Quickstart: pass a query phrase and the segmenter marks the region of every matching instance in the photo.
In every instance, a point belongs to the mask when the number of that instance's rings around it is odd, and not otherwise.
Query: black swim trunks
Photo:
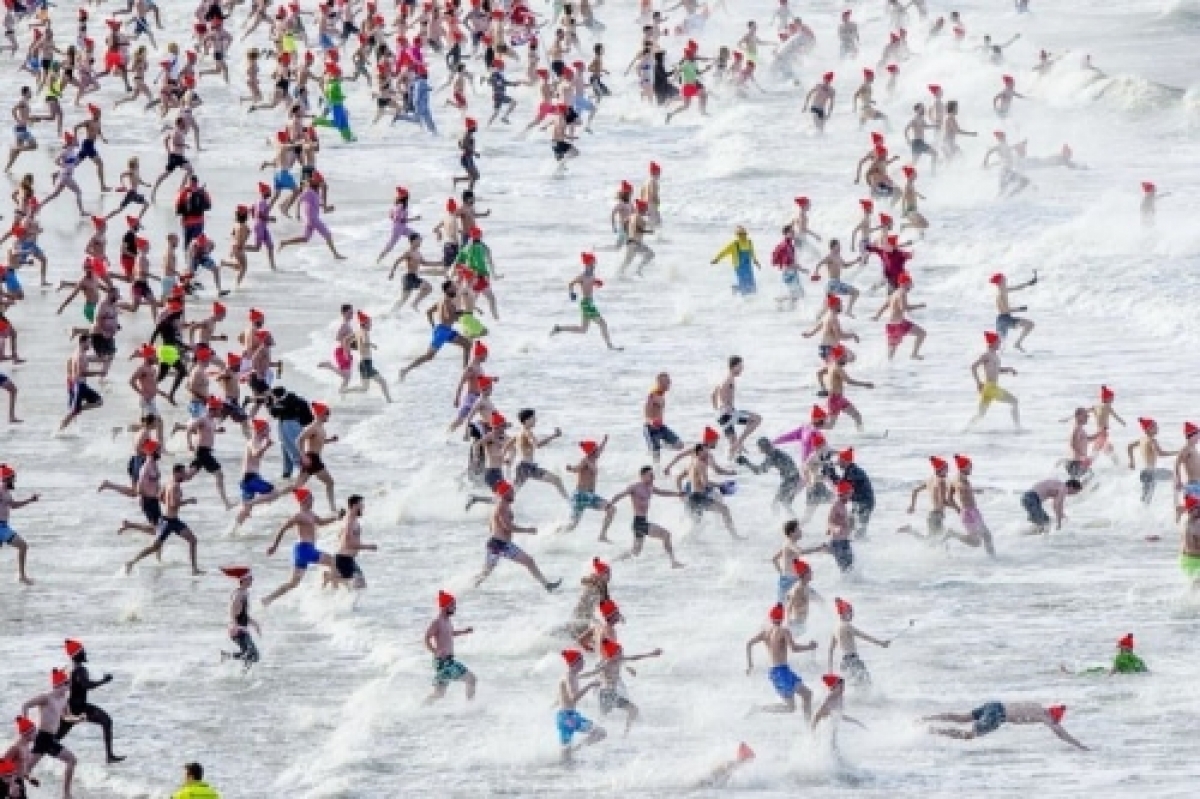
[[[194,469],[201,469],[211,474],[221,471],[221,467],[219,463],[213,455],[211,447],[201,446],[197,448],[195,457],[190,465]]]

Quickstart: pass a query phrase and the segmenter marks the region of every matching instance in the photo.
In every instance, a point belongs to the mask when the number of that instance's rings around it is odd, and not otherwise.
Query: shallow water
[[[1194,3],[1034,4],[1035,14],[1017,18],[1005,4],[959,3],[972,36],[1023,34],[1003,69],[942,49],[905,64],[898,96],[885,102],[897,148],[908,109],[936,79],[979,139],[964,141],[965,159],[921,183],[933,228],[914,262],[916,319],[931,331],[924,362],[886,361],[881,324],[868,321],[882,297],[864,296],[852,328],[864,336],[853,374],[878,386],[853,395],[875,437],[835,430],[834,446],[853,445],[880,492],[872,539],[858,547],[861,575],[843,581],[827,558],[813,557],[818,592],[854,601],[862,628],[886,637],[916,623],[890,650],[863,649],[876,687],[847,706],[869,729],[841,729],[837,749],[792,718],[746,715],[749,706],[773,699],[763,668],[745,677],[742,649],[772,604],[779,521],[768,512],[774,480],[742,475],[732,512],[750,542],[734,544],[714,522],[694,531],[671,501],[658,499],[652,516],[675,532],[685,570],[673,572],[652,542],[641,560],[615,566],[614,594],[629,621],[620,633],[628,651],[665,650],[628,682],[644,720],[623,740],[617,719],[602,720],[614,737],[560,768],[551,708],[565,642],[553,633],[575,605],[574,587],[552,598],[507,563],[478,591],[468,590],[487,534],[483,510],[464,513],[455,483],[466,453],[444,435],[457,366],[449,354],[413,374],[385,408],[376,394],[341,399],[314,363],[327,356],[338,303],[349,301],[375,315],[376,363],[389,378],[428,341],[423,317],[384,314],[398,288],[375,263],[393,185],[409,187],[425,234],[439,217],[455,162],[452,115],[437,115],[445,136],[433,140],[406,126],[368,128],[369,100],[362,86],[348,89],[361,143],[328,145],[320,163],[332,186],[330,222],[348,261],[336,264],[316,247],[285,252],[275,275],[257,258],[229,317],[263,306],[286,363],[284,384],[306,396],[333,401],[331,464],[340,492],[366,495],[365,537],[382,548],[360,558],[372,586],[357,612],[310,583],[264,613],[263,662],[248,678],[218,663],[229,582],[213,573],[221,563],[253,563],[259,598],[288,575],[288,557],[265,558],[271,535],[291,507],[286,499],[234,533],[205,477],[190,486],[203,503],[185,517],[199,534],[205,579],[188,578],[182,546],[125,579],[120,567],[145,541],[112,534],[134,507],[122,497],[91,493],[102,478],[120,479],[128,446],[107,433],[136,414],[119,365],[104,408],[56,439],[67,325],[27,271],[30,300],[12,311],[29,364],[15,368],[25,425],[0,429],[3,459],[20,470],[18,498],[36,490],[44,501],[13,513],[13,526],[31,541],[34,589],[3,588],[0,695],[8,713],[41,688],[66,636],[86,640],[95,670],[117,676],[93,698],[116,718],[123,766],[105,769],[97,731],[85,727],[67,740],[81,758],[77,796],[163,796],[185,761],[200,759],[227,797],[380,797],[402,788],[406,795],[686,794],[744,739],[760,756],[730,787],[761,795],[958,795],[965,791],[1075,796],[1134,789],[1156,796],[1184,795],[1193,776],[1177,746],[1196,732],[1200,695],[1191,678],[1200,618],[1179,577],[1167,491],[1143,512],[1132,472],[1102,465],[1098,490],[1068,505],[1068,526],[1046,540],[1024,537],[1018,495],[1065,455],[1068,429],[1055,421],[1111,385],[1125,420],[1154,415],[1173,449],[1196,381],[1180,357],[1195,346],[1199,240],[1186,187],[1196,184]],[[611,435],[599,489],[612,496],[645,464],[639,404],[656,371],[672,373],[669,423],[688,440],[712,421],[707,398],[731,353],[748,359],[739,404],[763,414],[769,435],[798,425],[813,402],[815,347],[798,336],[815,313],[813,292],[797,314],[775,312],[769,299],[780,289],[767,257],[798,193],[812,197],[814,230],[846,240],[859,215],[852,166],[867,144],[846,111],[861,66],[874,63],[885,26],[875,4],[857,9],[866,42],[862,63],[837,64],[832,28],[840,6],[801,9],[821,41],[803,84],[836,63],[839,109],[824,140],[810,135],[798,88],[769,84],[770,95],[739,102],[722,89],[707,121],[689,113],[665,128],[622,78],[565,179],[554,180],[547,143],[498,128],[482,132],[480,205],[495,211],[483,224],[500,269],[501,322],[489,322],[496,403],[511,419],[521,407],[538,407],[542,428],[565,431],[540,462],[562,473],[580,439]],[[625,353],[606,354],[597,337],[548,339],[550,325],[575,322],[565,291],[581,250],[608,244],[608,199],[621,178],[639,182],[650,157],[663,163],[666,226],[644,280],[616,281],[614,256],[601,253],[599,303]],[[931,550],[897,536],[910,486],[925,475],[928,454],[970,453],[1000,554],[994,563],[963,549]],[[1012,437],[1002,408],[965,435],[974,400],[968,369],[994,316],[986,277],[998,269],[1022,279],[1036,268],[1041,282],[1019,298],[1038,325],[1026,356],[1006,354],[1029,433]],[[217,204],[209,226],[222,243],[229,209],[252,198],[272,119],[229,112],[234,90],[203,83],[206,150],[196,160]],[[1036,188],[1013,202],[995,202],[995,175],[977,168],[996,122],[988,109],[1004,70],[1031,96],[1003,126],[1045,156],[1068,140],[1089,171],[1032,171]],[[1039,728],[1009,728],[969,745],[927,737],[914,720],[926,713],[969,709],[992,699],[1068,704],[1067,728],[1095,751],[1079,754]],[[628,507],[618,514],[612,547],[598,545],[595,513],[572,535],[551,532],[567,513],[548,486],[523,491],[517,513],[541,531],[521,545],[570,587],[596,554],[611,558],[626,545]],[[431,673],[420,639],[441,587],[460,595],[459,622],[478,631],[459,642],[459,657],[480,676],[479,699],[467,706],[457,686],[440,706],[421,708]],[[731,301],[728,267],[708,265],[735,223],[748,224],[764,263],[758,300]],[[110,181],[127,155],[141,154],[151,178],[159,165],[154,120],[127,107],[106,114]],[[72,277],[86,232],[64,197],[44,214],[53,279]],[[1106,662],[1116,638],[1132,630],[1153,673],[1140,679],[1069,678],[1057,668]],[[736,16],[716,15],[701,40],[706,52],[735,39],[750,16],[763,25],[774,4],[755,0]],[[631,3],[601,6],[614,73],[630,54]],[[823,654],[792,661],[818,694],[830,617],[818,608],[810,625]],[[1156,231],[1138,227],[1139,180],[1178,194],[1161,202]],[[1041,48],[1072,52],[1041,82],[1026,69]],[[157,250],[174,221],[166,201],[146,217]],[[241,447],[235,432],[217,444],[232,488]],[[122,355],[149,334],[145,316],[123,322]],[[47,186],[50,169],[44,151],[18,162]],[[1078,68],[1085,51],[1111,79],[1099,85]],[[521,89],[513,126],[523,125],[532,103]],[[0,91],[12,98],[20,82],[6,69]],[[94,211],[96,185],[87,165],[80,170]],[[864,289],[877,273],[873,263],[853,279]],[[74,27],[59,8],[60,39]],[[1135,432],[1117,431],[1119,452]],[[600,722],[593,699],[580,709]]]

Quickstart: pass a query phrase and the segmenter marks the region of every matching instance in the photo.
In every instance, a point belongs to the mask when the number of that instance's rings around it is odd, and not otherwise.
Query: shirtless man
[[[177,169],[183,169],[185,182],[193,173],[192,166],[184,154],[188,146],[186,142],[188,127],[187,119],[182,115],[177,118],[174,128],[163,137],[163,144],[167,157],[167,161],[163,172],[159,175],[152,187],[150,203],[155,204],[157,192],[162,183]]]
[[[973,725],[967,730],[953,728],[930,728],[932,734],[963,740],[971,740],[993,732],[1005,723],[1018,724],[1044,724],[1060,739],[1081,750],[1088,751],[1087,747],[1070,735],[1061,725],[1066,709],[1062,704],[1046,707],[1034,702],[1018,702],[1002,703],[993,701],[976,708],[969,713],[946,713],[929,716],[921,720],[927,722],[948,722]]]
[[[1064,482],[1056,479],[1046,479],[1037,483],[1021,496],[1021,504],[1028,516],[1028,520],[1034,526],[1028,533],[1040,535],[1049,533],[1051,519],[1044,510],[1043,503],[1048,500],[1052,502],[1055,519],[1055,529],[1060,530],[1065,519],[1064,508],[1066,498],[1080,493],[1083,487],[1079,480],[1071,479]]]
[[[515,523],[513,508],[515,493],[511,484],[502,480],[494,488],[497,501],[489,521],[490,538],[487,542],[484,570],[475,578],[474,584],[476,588],[484,582],[502,558],[506,558],[526,568],[534,579],[549,593],[556,591],[562,583],[561,578],[552,582],[546,579],[533,558],[512,543],[513,534],[537,535],[537,528],[530,526],[520,526]]]
[[[274,556],[287,530],[295,528],[298,541],[293,546],[293,570],[290,579],[263,599],[263,606],[267,607],[282,596],[298,587],[306,575],[308,567],[319,564],[329,569],[335,569],[334,558],[316,547],[317,528],[327,526],[345,517],[345,510],[324,518],[317,516],[312,510],[314,502],[312,492],[305,488],[295,488],[292,493],[300,507],[279,529],[267,551],[268,556]]]
[[[624,686],[621,677],[621,671],[623,667],[631,674],[636,675],[635,671],[625,664],[661,656],[662,650],[657,648],[639,655],[626,655],[621,645],[614,640],[602,640],[599,648],[602,658],[598,666],[592,670],[581,674],[579,678],[586,679],[599,674],[601,678],[601,687],[598,693],[598,697],[601,713],[606,715],[614,709],[623,709],[626,713],[625,736],[629,733],[631,727],[640,715],[639,708],[623,695]]]
[[[361,538],[361,518],[365,510],[364,497],[355,493],[349,497],[338,544],[338,550],[334,557],[334,571],[325,573],[323,584],[331,584],[335,587],[348,583],[351,590],[355,592],[362,592],[367,586],[365,576],[356,560],[359,553],[365,551],[378,551],[378,545],[363,542]]]
[[[447,429],[447,433],[452,433],[465,423],[472,412],[483,391],[479,383],[484,376],[483,365],[489,354],[487,346],[481,341],[475,341],[471,350],[471,357],[464,369],[455,388],[454,404],[457,409],[456,416]],[[494,378],[488,381],[494,383]]]
[[[133,522],[123,519],[117,535],[122,534],[128,530],[136,530],[152,536],[156,536],[162,517],[162,507],[160,497],[162,493],[160,463],[163,448],[157,441],[147,436],[138,448],[138,453],[141,457],[140,466],[134,476],[133,494],[138,500],[146,520],[145,524]],[[111,489],[125,494],[125,488],[105,481],[98,490]]]
[[[239,524],[249,516],[251,503],[257,498],[272,495],[275,490],[274,486],[261,477],[261,462],[266,453],[274,444],[270,436],[270,424],[268,420],[255,418],[252,423],[253,435],[245,444],[242,465],[242,477],[239,484],[242,506],[237,518]]]
[[[0,464],[0,547],[10,544],[17,552],[18,581],[25,585],[33,585],[32,580],[27,576],[26,566],[28,546],[24,539],[9,526],[9,519],[11,511],[39,501],[40,495],[35,493],[25,500],[16,500],[11,493],[15,488],[16,470],[7,464]]]
[[[887,130],[888,121],[885,114],[878,109],[873,99],[875,72],[868,68],[863,68],[863,82],[852,97],[852,111],[858,113],[860,129],[864,127],[868,122],[881,121]]]
[[[456,298],[457,290],[453,281],[447,280],[442,283],[443,298],[426,312],[427,319],[433,329],[431,342],[426,352],[400,371],[401,383],[411,371],[434,359],[444,344],[453,344],[461,348],[464,368],[467,364],[470,352],[470,341],[452,327],[461,315]]]
[[[977,547],[982,545],[989,556],[995,557],[993,538],[978,508],[976,496],[985,490],[973,487],[970,479],[973,469],[973,463],[968,457],[957,454],[953,458],[958,477],[950,486],[948,501],[956,503],[960,510],[960,518],[964,527],[965,535],[950,533],[946,534],[957,539],[968,546]]]
[[[918,354],[927,334],[924,328],[907,319],[907,312],[926,308],[925,303],[911,304],[907,301],[912,284],[911,276],[906,272],[902,272],[897,279],[897,285],[873,317],[876,322],[887,312],[886,332],[889,362],[893,359],[895,352],[905,337],[911,335],[915,338],[911,358],[921,361],[924,357]]]
[[[927,118],[924,103],[918,103],[913,107],[914,115],[904,129],[904,134],[907,142],[910,146],[912,154],[912,163],[914,167],[918,164],[922,155],[927,155],[931,158],[932,164],[931,174],[936,175],[938,156],[936,149],[929,144],[926,137],[926,131],[932,124]]]
[[[853,318],[853,308],[860,295],[860,290],[842,280],[844,270],[863,263],[862,256],[850,261],[844,260],[841,254],[841,245],[837,239],[830,239],[829,244],[829,253],[814,266],[812,277],[814,282],[819,280],[822,267],[827,269],[829,278],[826,288],[826,296],[849,296],[849,302],[844,311],[847,317]]]
[[[581,324],[572,326],[554,325],[551,331],[552,336],[561,333],[569,333],[586,334],[593,321],[597,326],[608,349],[620,351],[624,348],[614,346],[610,337],[607,323],[597,308],[593,297],[595,289],[603,286],[603,282],[595,277],[596,256],[590,252],[583,252],[581,256],[584,269],[581,273],[568,283],[568,293],[573,302],[578,297],[581,319]]]
[[[1073,422],[1069,442],[1070,455],[1069,459],[1059,461],[1059,465],[1065,465],[1068,477],[1078,480],[1082,483],[1088,481],[1092,475],[1091,467],[1092,459],[1089,455],[1089,446],[1097,436],[1087,432],[1086,427],[1089,417],[1089,410],[1085,408],[1076,408],[1073,415]]]
[[[830,354],[831,361],[827,367],[826,379],[828,387],[828,428],[832,429],[843,412],[849,415],[854,422],[858,431],[863,432],[862,417],[856,406],[845,397],[845,386],[852,386],[870,389],[874,388],[873,383],[851,378],[844,369],[849,360],[849,353],[843,345],[838,344],[831,349]]]
[[[1014,316],[1013,311],[1022,312],[1026,310],[1025,305],[1014,309],[1010,303],[1009,293],[1033,287],[1037,282],[1036,270],[1028,282],[1010,286],[1004,273],[994,273],[988,281],[996,287],[996,331],[1003,341],[1014,328],[1021,332],[1014,345],[1015,349],[1025,353],[1022,344],[1035,327],[1035,322]]]
[[[256,644],[250,634],[252,630],[261,637],[261,628],[258,622],[249,615],[250,605],[250,589],[253,584],[253,575],[249,567],[221,567],[222,573],[238,581],[238,586],[231,595],[228,611],[228,634],[231,641],[238,647],[238,651],[232,653],[222,650],[221,655],[222,662],[229,659],[241,661],[244,670],[248,671],[260,658]]]
[[[683,443],[673,430],[665,424],[665,397],[671,386],[671,379],[668,373],[663,372],[656,375],[655,382],[647,396],[643,406],[644,436],[651,453],[656,467],[660,462],[661,452],[664,445],[677,452],[683,449]]]
[[[729,458],[734,458],[744,450],[745,440],[760,426],[762,417],[752,412],[738,410],[735,403],[736,381],[744,372],[744,360],[739,356],[731,356],[728,361],[728,371],[724,380],[712,391],[710,398],[713,409],[718,413],[717,425],[723,432],[729,444]],[[744,429],[739,437],[735,428],[741,424]]]
[[[389,310],[393,312],[402,310],[412,297],[412,310],[420,312],[420,304],[432,291],[431,285],[422,275],[445,276],[443,261],[425,258],[421,252],[422,236],[414,231],[408,235],[409,246],[395,261],[388,275],[389,280],[393,279],[399,267],[403,264],[402,293]]]
[[[596,494],[596,486],[598,478],[598,462],[609,442],[606,434],[599,443],[591,440],[582,441],[579,445],[584,455],[577,464],[566,466],[567,471],[576,475],[576,487],[570,498],[572,505],[571,518],[565,529],[568,533],[576,528],[587,510],[596,510],[603,511],[605,515],[602,527],[606,528],[611,522],[616,510],[611,503]]]
[[[576,709],[579,701],[591,691],[601,686],[600,681],[593,681],[581,686],[579,679],[584,667],[584,659],[581,651],[568,649],[561,653],[567,665],[567,674],[560,680],[557,700],[556,727],[560,738],[562,763],[570,762],[574,752],[586,745],[592,745],[605,739],[606,731],[581,715]],[[572,740],[576,734],[586,735],[582,743],[572,745]]]
[[[856,719],[844,714],[845,689],[846,685],[845,679],[837,674],[827,673],[822,676],[822,682],[829,691],[814,715],[811,726],[814,731],[819,723],[830,718],[831,724],[840,721],[848,722],[865,729],[864,725]]]
[[[993,106],[994,110],[999,117],[1003,118],[1007,117],[1010,112],[1013,99],[1028,99],[1026,95],[1021,94],[1015,90],[1015,79],[1011,76],[1005,74],[1002,78],[1003,84],[1002,90],[993,97]]]
[[[811,605],[814,600],[823,601],[823,597],[812,588],[812,570],[805,560],[797,558],[791,561],[791,569],[795,576],[796,581],[788,590],[782,602],[786,612],[787,623],[793,635],[800,634],[806,629],[808,617]]]
[[[688,512],[698,522],[702,519],[705,512],[712,511],[718,514],[731,537],[736,540],[745,540],[746,537],[737,534],[729,508],[720,498],[720,488],[711,481],[711,471],[723,476],[734,476],[737,472],[720,466],[713,460],[711,448],[716,447],[714,442],[710,445],[702,443],[695,446],[691,453],[691,460],[681,479],[686,488],[685,503]]]
[[[302,454],[300,474],[292,488],[302,488],[313,476],[324,485],[331,513],[336,513],[337,509],[334,492],[334,482],[321,457],[324,446],[338,441],[340,437],[328,435],[325,425],[330,415],[330,408],[324,403],[315,401],[310,404],[314,420],[301,433],[297,441],[297,446]]]
[[[388,404],[392,402],[386,381],[373,365],[372,351],[376,347],[371,341],[370,333],[372,326],[372,321],[370,316],[360,310],[357,314],[358,329],[352,335],[352,347],[358,352],[360,359],[358,368],[361,381],[358,387],[342,389],[342,393],[366,393],[373,382],[379,386]]]
[[[824,306],[812,328],[801,333],[803,338],[810,338],[820,332],[820,342],[817,348],[817,354],[823,365],[816,371],[816,377],[819,387],[818,396],[828,396],[826,377],[830,369],[829,362],[831,355],[835,349],[839,349],[845,356],[848,363],[856,359],[853,353],[840,342],[847,341],[861,342],[857,334],[843,330],[840,323],[840,317],[843,307],[841,297],[827,293]]]
[[[629,485],[609,501],[609,506],[613,508],[625,498],[629,498],[633,507],[634,515],[631,527],[635,539],[631,549],[616,559],[623,560],[640,555],[644,542],[647,537],[661,541],[671,564],[672,568],[683,568],[683,564],[676,560],[673,549],[671,533],[660,525],[650,522],[648,518],[651,501],[654,496],[675,497],[682,497],[682,493],[659,489],[654,484],[654,469],[650,465],[640,468],[638,481]],[[607,533],[611,516],[607,516],[598,541],[609,543]]]
[[[1128,445],[1127,452],[1130,470],[1136,470],[1135,452],[1141,456],[1144,467],[1139,473],[1139,479],[1142,487],[1141,500],[1146,505],[1151,504],[1157,482],[1172,480],[1173,475],[1171,470],[1156,467],[1159,456],[1165,458],[1176,456],[1177,452],[1163,450],[1157,439],[1159,430],[1156,421],[1148,418],[1139,418],[1138,421],[1144,435]]]
[[[1183,507],[1179,510],[1186,514],[1185,518],[1180,524],[1181,539],[1180,566],[1185,576],[1189,580],[1192,592],[1200,590],[1200,498],[1188,494],[1184,499]]]
[[[63,419],[57,431],[62,432],[83,412],[97,409],[103,405],[103,398],[87,384],[86,379],[92,376],[98,376],[101,372],[89,370],[87,366],[89,361],[88,352],[90,336],[77,336],[75,352],[67,359],[66,369],[70,411]]]
[[[427,705],[445,696],[446,691],[452,681],[462,681],[465,685],[467,700],[473,700],[477,683],[476,676],[454,657],[454,638],[474,633],[473,627],[458,629],[452,624],[452,616],[456,613],[457,605],[455,596],[440,590],[437,598],[438,614],[425,631],[423,643],[433,659],[434,677],[433,683],[434,691],[425,701]]]
[[[771,664],[768,676],[773,687],[782,702],[778,704],[755,706],[754,711],[772,713],[794,713],[796,708],[795,697],[799,693],[806,722],[810,719],[812,693],[802,682],[801,678],[792,670],[788,662],[789,651],[795,653],[817,650],[817,641],[810,641],[806,644],[799,644],[795,641],[789,628],[783,625],[786,610],[782,604],[777,604],[771,608],[768,616],[770,624],[746,642],[747,676],[753,672],[753,649],[758,644],[763,644],[767,649]]]
[[[918,498],[922,492],[928,491],[930,506],[926,523],[927,532],[922,536],[911,524],[899,528],[897,532],[914,536],[928,543],[937,544],[944,542],[947,537],[945,526],[945,511],[947,507],[961,514],[961,509],[951,496],[948,479],[949,463],[936,455],[929,458],[933,472],[932,476],[925,482],[913,489],[907,513],[911,514],[915,512]]]
[[[882,648],[888,648],[891,641],[876,638],[858,629],[853,623],[854,610],[851,604],[840,598],[835,598],[835,607],[839,620],[831,637],[828,658],[828,671],[833,672],[834,657],[839,647],[843,650],[838,673],[844,678],[858,685],[867,685],[871,682],[869,672],[858,654],[858,639],[864,640]]]
[[[1175,491],[1185,496],[1194,496],[1200,499],[1200,450],[1196,449],[1200,441],[1200,427],[1190,422],[1185,422],[1184,429],[1185,444],[1176,454],[1173,471]]]
[[[202,470],[213,476],[219,497],[226,510],[232,509],[236,504],[229,501],[225,489],[223,469],[213,453],[216,433],[224,429],[217,426],[223,412],[224,401],[218,396],[210,396],[206,398],[207,413],[193,420],[187,427],[187,448],[196,454],[190,465],[189,478],[196,475]]]
[[[1018,399],[1000,386],[999,379],[1001,374],[1017,375],[1017,369],[1002,366],[999,354],[1001,339],[1000,335],[992,331],[986,331],[984,335],[987,348],[971,366],[971,374],[976,383],[979,400],[977,412],[968,424],[968,429],[983,418],[992,402],[997,401],[1010,406],[1014,425],[1017,430],[1021,430]],[[978,375],[981,368],[983,372],[983,379]]]
[[[58,760],[65,766],[62,799],[71,799],[73,779],[77,760],[73,753],[61,745],[55,736],[64,720],[75,722],[84,720],[69,714],[67,706],[69,697],[70,677],[66,671],[54,669],[51,674],[51,690],[30,699],[21,705],[20,718],[27,718],[32,709],[37,708],[39,712],[36,732],[24,774],[28,776],[45,755]]]
[[[832,114],[836,96],[836,92],[833,88],[834,73],[828,72],[822,76],[822,81],[814,86],[806,95],[803,106],[809,110],[812,115],[815,128],[820,135],[824,133],[826,123]]]
[[[197,504],[198,500],[194,497],[184,499],[182,492],[182,483],[191,478],[190,470],[183,464],[175,464],[170,477],[164,486],[159,497],[163,514],[156,528],[155,541],[140,552],[124,566],[127,575],[132,574],[133,567],[143,559],[151,555],[161,553],[163,547],[172,534],[178,535],[188,544],[192,575],[199,576],[205,573],[198,568],[197,555],[197,540],[194,533],[178,516],[183,506]]]
[[[1090,415],[1096,420],[1097,432],[1092,441],[1092,447],[1090,455],[1093,459],[1103,451],[1113,457],[1114,465],[1117,461],[1115,451],[1109,439],[1109,433],[1110,419],[1114,419],[1124,427],[1128,426],[1123,419],[1112,406],[1115,396],[1115,392],[1107,386],[1102,386],[1100,392],[1100,402],[1089,410]]]
[[[514,480],[514,491],[519,491],[525,482],[533,480],[550,484],[559,492],[563,500],[570,500],[560,477],[541,468],[536,462],[536,450],[561,437],[562,433],[559,428],[555,428],[553,433],[539,439],[533,432],[537,422],[536,411],[532,409],[524,409],[517,413],[521,428],[515,437],[507,441],[504,448],[506,461],[511,461],[513,450],[517,453],[518,457]]]
[[[480,422],[486,424],[486,432],[471,445],[473,452],[481,452],[483,464],[483,482],[492,492],[492,496],[470,495],[464,509],[469,512],[476,503],[495,504],[494,493],[497,486],[504,480],[505,466],[509,463],[508,459],[510,452],[508,445],[509,440],[506,430],[509,424],[506,418],[498,412],[493,411],[487,415],[479,415]],[[476,405],[476,411],[482,411],[487,399],[487,390]]]

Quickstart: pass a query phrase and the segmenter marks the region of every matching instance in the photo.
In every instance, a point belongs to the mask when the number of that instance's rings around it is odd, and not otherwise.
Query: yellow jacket
[[[204,781],[190,781],[178,790],[174,795],[173,799],[221,799],[220,794]]]
[[[748,237],[744,239],[736,238],[732,241],[713,258],[713,263],[716,263],[727,257],[731,259],[734,267],[757,260],[755,256],[753,242]]]

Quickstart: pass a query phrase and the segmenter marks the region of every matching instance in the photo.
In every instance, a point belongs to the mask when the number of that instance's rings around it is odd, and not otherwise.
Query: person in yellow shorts
[[[1010,405],[1014,426],[1020,430],[1019,403],[1017,398],[999,385],[999,378],[1001,374],[1017,375],[1015,368],[1002,367],[999,352],[1001,337],[991,330],[984,333],[987,349],[971,366],[971,372],[976,384],[979,395],[978,413],[972,418],[969,426],[981,420],[993,402],[999,402]],[[981,368],[983,379],[979,376]]]

